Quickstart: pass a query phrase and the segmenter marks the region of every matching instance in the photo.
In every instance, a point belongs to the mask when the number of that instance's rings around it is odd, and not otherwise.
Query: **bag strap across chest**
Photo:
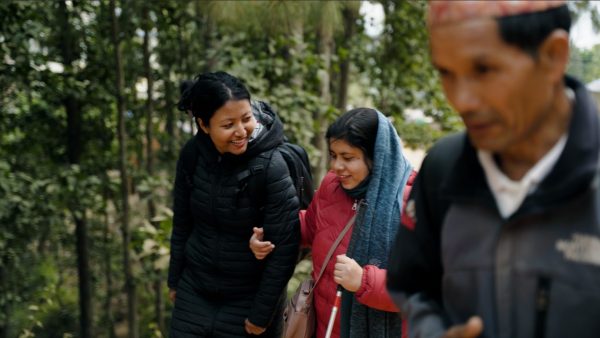
[[[358,209],[357,212],[353,215],[344,228],[340,233],[332,245],[327,254],[324,260],[323,264],[310,292],[311,294],[320,280],[334,252],[350,228],[354,223],[354,222],[358,213]]]

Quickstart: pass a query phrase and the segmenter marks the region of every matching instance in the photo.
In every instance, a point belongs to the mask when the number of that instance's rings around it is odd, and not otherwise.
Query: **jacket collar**
[[[534,193],[526,197],[522,205],[512,217],[532,213],[561,205],[565,201],[588,188],[598,168],[598,154],[600,150],[599,125],[597,109],[591,97],[583,85],[573,78],[565,77],[565,84],[575,92],[575,102],[569,128],[569,135],[565,147],[556,164]],[[477,158],[476,151],[465,132],[463,132],[463,149],[452,168],[447,180],[442,184],[442,196],[452,201],[461,201],[482,204],[496,208],[495,201],[490,191],[482,168]]]

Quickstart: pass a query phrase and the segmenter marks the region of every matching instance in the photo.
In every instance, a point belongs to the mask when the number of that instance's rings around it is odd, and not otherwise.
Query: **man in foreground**
[[[407,319],[410,337],[598,337],[600,330],[600,194],[598,187],[600,134],[597,108],[581,83],[564,75],[568,61],[570,16],[564,1],[430,1],[428,24],[432,62],[439,72],[446,97],[463,120],[467,131],[441,140],[431,150],[424,161],[402,218],[402,225],[392,252],[388,272],[388,290]]]

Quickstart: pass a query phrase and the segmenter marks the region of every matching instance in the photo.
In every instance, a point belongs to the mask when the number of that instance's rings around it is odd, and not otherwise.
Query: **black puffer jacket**
[[[277,151],[268,152],[283,141],[283,126],[273,111],[263,102],[260,111],[255,109],[255,115],[265,129],[250,142],[246,152],[239,156],[218,153],[208,136],[200,132],[185,145],[178,161],[174,192],[174,214],[168,287],[178,290],[171,325],[171,337],[195,336],[226,337],[245,336],[244,319],[248,318],[253,324],[263,327],[271,326],[264,336],[276,336],[281,319],[280,312],[287,282],[293,273],[298,253],[299,237],[298,211],[299,204],[285,161]],[[254,226],[263,226],[265,230],[265,239],[275,243],[275,250],[263,261],[256,260],[249,248],[248,242]],[[240,184],[236,175],[248,168],[248,161],[255,156],[264,156],[265,152],[272,154],[264,173],[249,178],[265,180],[260,184]],[[197,157],[196,168],[191,182],[187,182],[184,169]],[[265,205],[257,205],[257,200],[263,200]]]

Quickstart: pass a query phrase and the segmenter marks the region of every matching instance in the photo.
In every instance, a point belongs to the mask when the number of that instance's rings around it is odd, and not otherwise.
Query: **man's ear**
[[[553,82],[559,82],[563,81],[564,74],[565,74],[569,59],[569,36],[567,32],[561,29],[556,29],[548,36],[540,46],[538,52],[538,56],[541,63],[547,70]]]
[[[204,123],[201,118],[196,118],[196,120],[198,124],[202,130],[205,134],[209,134],[209,130],[208,126],[204,124]]]

